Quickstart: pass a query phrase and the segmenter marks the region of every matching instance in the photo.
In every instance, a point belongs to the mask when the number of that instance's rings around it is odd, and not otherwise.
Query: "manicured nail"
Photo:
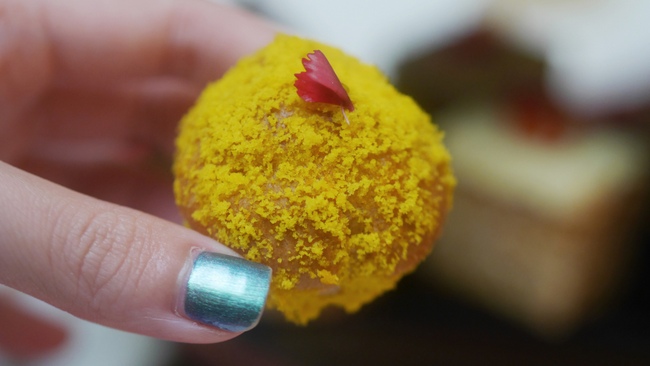
[[[187,317],[198,322],[232,332],[241,332],[252,328],[258,323],[263,311],[271,279],[271,269],[266,266],[240,258],[226,255],[208,252],[200,252],[194,261],[187,284],[184,305],[184,311]]]

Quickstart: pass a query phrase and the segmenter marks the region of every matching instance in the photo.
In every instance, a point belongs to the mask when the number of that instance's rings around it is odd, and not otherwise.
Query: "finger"
[[[25,117],[34,127],[30,134],[32,141],[28,146],[30,155],[40,154],[45,158],[70,161],[81,160],[108,160],[125,157],[117,153],[128,147],[148,148],[150,153],[161,153],[171,156],[173,149],[173,139],[179,121],[195,100],[200,90],[187,84],[168,80],[156,80],[134,84],[121,85],[101,90],[89,90],[61,87],[46,93]]]
[[[82,318],[115,328],[176,341],[202,343],[223,341],[253,327],[261,314],[270,281],[270,269],[241,259],[233,259],[231,250],[193,231],[145,214],[84,196],[25,173],[0,162],[0,179],[3,183],[0,202],[0,281]]]
[[[62,84],[73,84],[86,89],[104,90],[114,84],[160,76],[176,77],[191,81],[199,88],[220,75],[238,59],[270,41],[274,33],[271,26],[249,14],[237,9],[221,6],[198,0],[185,0],[97,1],[71,0],[63,2],[39,1],[2,0],[0,4],[0,57],[3,72],[0,72],[0,129],[5,133],[0,135],[0,158],[18,156],[27,144],[23,139],[32,129],[32,124],[19,117],[32,107],[45,91]]]
[[[153,161],[131,164],[117,165],[112,162],[64,162],[47,159],[22,159],[19,168],[73,190],[102,200],[136,209],[156,216],[172,222],[181,223],[179,211],[174,202],[173,192],[170,188],[173,184],[173,177],[167,164],[157,164]]]
[[[56,62],[57,80],[76,83],[102,83],[127,78],[148,77],[158,75],[174,75],[197,82],[201,85],[221,74],[240,58],[272,40],[274,31],[269,24],[241,10],[200,0],[154,1],[92,1],[79,0],[62,2],[41,1],[42,13],[48,24],[50,46]]]
[[[31,314],[26,312],[8,299],[0,299],[0,349],[15,358],[30,358],[37,357],[54,350],[63,344],[67,338],[67,332],[59,326],[43,319],[37,318]]]

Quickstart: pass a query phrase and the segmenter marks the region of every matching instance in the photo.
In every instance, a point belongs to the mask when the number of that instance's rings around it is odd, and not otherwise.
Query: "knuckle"
[[[76,212],[70,216],[63,242],[64,248],[64,262],[74,282],[74,297],[79,305],[85,306],[88,312],[97,316],[107,316],[124,302],[121,300],[133,294],[134,286],[139,283],[146,265],[147,257],[144,252],[150,237],[150,230],[135,216],[108,209],[100,212]]]

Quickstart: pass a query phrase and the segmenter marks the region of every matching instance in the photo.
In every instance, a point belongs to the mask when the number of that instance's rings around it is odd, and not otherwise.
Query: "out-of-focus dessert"
[[[627,237],[637,221],[648,181],[646,173],[648,151],[642,138],[636,135],[634,126],[617,124],[611,115],[598,120],[582,120],[567,113],[557,106],[545,90],[543,79],[544,63],[506,43],[491,32],[482,30],[442,49],[407,63],[401,71],[400,87],[430,109],[445,131],[459,181],[454,208],[442,240],[426,267],[427,277],[447,288],[508,317],[516,319],[537,332],[550,336],[566,334],[599,309],[616,290],[621,276],[625,275],[626,260],[632,248]]]

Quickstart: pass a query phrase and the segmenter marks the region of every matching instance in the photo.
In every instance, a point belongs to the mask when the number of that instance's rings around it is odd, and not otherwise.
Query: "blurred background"
[[[72,338],[64,351],[24,365],[373,365],[521,365],[650,365],[650,227],[649,222],[650,54],[650,2],[639,0],[457,0],[355,0],[277,1],[241,0],[225,2],[251,10],[284,26],[288,31],[335,45],[384,71],[398,88],[419,102],[444,130],[459,183],[451,216],[431,257],[394,290],[350,316],[334,309],[305,328],[283,322],[280,315],[268,311],[260,326],[232,341],[215,345],[179,345],[126,334],[71,319],[64,320],[75,324]],[[63,316],[41,304],[29,304],[56,320]],[[0,356],[0,365],[14,364]]]

